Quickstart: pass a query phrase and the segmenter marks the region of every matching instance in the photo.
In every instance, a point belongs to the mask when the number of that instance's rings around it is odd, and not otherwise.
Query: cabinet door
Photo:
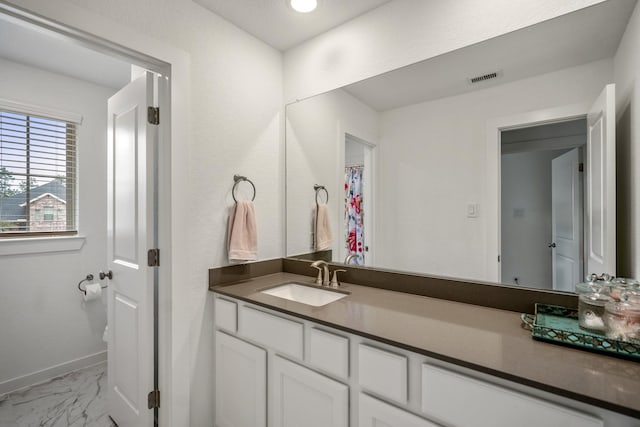
[[[273,371],[271,399],[270,403],[273,414],[275,427],[348,427],[348,386],[335,381],[313,371],[277,356],[273,360]]]
[[[359,399],[359,427],[438,427],[437,425],[410,413],[361,393]]]
[[[541,426],[584,427],[604,427],[603,421],[590,415],[492,384],[451,371],[426,364],[422,366],[422,412],[451,425],[462,427],[537,427]]]
[[[216,357],[216,368],[215,399],[216,405],[215,418],[217,427],[244,427],[251,426],[266,427],[266,374],[267,352],[263,349],[247,343],[218,331],[215,333]]]

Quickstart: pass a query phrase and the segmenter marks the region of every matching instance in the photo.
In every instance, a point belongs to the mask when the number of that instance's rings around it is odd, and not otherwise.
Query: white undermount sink
[[[313,306],[317,307],[322,306],[348,296],[348,294],[316,286],[304,285],[296,283],[288,283],[261,291],[261,293]]]

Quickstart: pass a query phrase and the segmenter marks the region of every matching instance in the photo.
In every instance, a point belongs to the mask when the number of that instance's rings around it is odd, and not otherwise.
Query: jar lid
[[[605,310],[610,313],[617,314],[627,314],[640,315],[640,297],[634,301],[633,300],[617,301],[610,301],[605,304]]]
[[[580,300],[584,301],[584,302],[599,306],[602,306],[609,302],[614,301],[613,299],[604,293],[584,293],[579,296]]]
[[[602,283],[591,281],[586,281],[588,282],[583,282],[576,284],[576,292],[580,294],[584,294],[593,293],[597,294],[605,292],[606,288]]]
[[[627,299],[630,294],[636,293],[640,293],[640,284],[634,279],[617,278],[611,281],[611,287],[609,293],[614,299],[623,300]]]
[[[640,281],[636,280],[636,279],[620,277],[616,277],[611,280],[612,285],[613,284],[619,284],[632,286],[636,286],[640,285]]]

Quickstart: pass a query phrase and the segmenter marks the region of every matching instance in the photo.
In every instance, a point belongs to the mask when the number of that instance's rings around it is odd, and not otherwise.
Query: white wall
[[[172,347],[169,362],[173,368],[171,389],[162,391],[172,403],[169,425],[198,427],[211,424],[213,418],[212,339],[212,301],[207,288],[208,269],[226,264],[225,240],[227,212],[232,203],[231,192],[234,172],[248,176],[256,184],[260,259],[280,257],[284,251],[284,225],[282,134],[282,56],[279,52],[189,0],[117,0],[106,2],[99,0],[18,0],[17,4],[65,23],[163,59],[176,59],[182,73],[178,82],[174,79],[172,101],[179,114],[188,114],[188,120],[172,122],[171,195],[172,248],[171,279]],[[175,138],[178,127],[180,138]]]
[[[79,234],[86,237],[86,244],[78,251],[55,253],[0,256],[0,344],[0,393],[4,391],[2,382],[13,381],[4,386],[23,385],[17,378],[106,351],[102,336],[106,323],[106,301],[94,301],[83,304],[82,295],[77,289],[77,283],[89,273],[96,275],[106,264],[106,154],[107,100],[116,90],[0,59],[0,93],[2,97],[22,102],[81,114],[84,120],[78,130],[78,161],[79,167],[78,202],[80,211]],[[94,357],[83,363],[96,362]],[[61,374],[55,371],[51,375]]]
[[[462,95],[409,106],[382,113],[380,127],[378,216],[376,258],[384,261],[386,267],[403,270],[487,281],[486,256],[488,221],[493,220],[487,217],[484,191],[487,173],[485,159],[487,121],[496,118],[563,105],[592,102],[606,84],[613,80],[613,60],[603,60]],[[466,218],[467,203],[479,203],[479,217]]]
[[[372,143],[377,141],[378,114],[342,89],[324,94],[287,106],[287,255],[296,255],[313,251],[312,227],[315,202],[314,184],[324,185],[329,193],[329,207],[332,214],[330,220],[333,236],[333,248],[334,260],[338,256],[340,247],[344,245],[343,227],[344,207],[345,132]],[[325,196],[322,192],[319,200],[325,201]]]
[[[617,225],[618,229],[617,254],[617,275],[627,277],[640,277],[640,167],[640,98],[640,6],[636,5],[614,59],[617,108],[617,180],[618,184],[617,201]]]
[[[553,0],[492,0],[490,8],[486,3],[475,0],[405,0],[390,2],[285,52],[284,61],[285,99],[290,102],[330,90],[476,43],[522,28],[598,3],[603,0],[568,0],[560,2]]]
[[[551,220],[552,206],[551,189],[552,191],[551,160],[568,150],[546,150],[508,154],[501,156],[501,239],[502,243],[501,250],[502,283],[515,284],[522,286],[552,289],[552,253],[548,246],[552,236],[552,225]],[[517,284],[514,278],[518,278]]]
[[[365,146],[361,143],[355,142],[351,140],[346,140],[345,153],[345,166],[360,166],[364,165],[365,157],[365,152],[364,150]]]

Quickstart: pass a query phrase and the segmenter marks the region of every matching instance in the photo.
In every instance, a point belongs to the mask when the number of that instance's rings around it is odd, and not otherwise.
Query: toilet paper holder
[[[80,281],[77,286],[79,291],[86,295],[86,289],[82,287],[83,282],[92,281],[94,278],[93,274],[88,274],[85,278]],[[102,285],[101,288],[103,289],[107,287],[107,285]]]

